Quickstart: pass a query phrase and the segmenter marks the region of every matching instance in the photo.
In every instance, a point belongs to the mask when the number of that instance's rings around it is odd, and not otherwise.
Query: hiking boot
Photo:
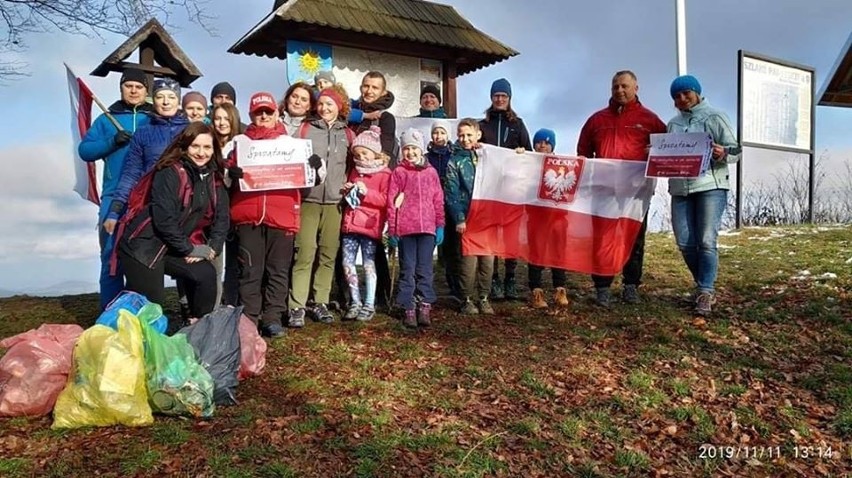
[[[596,288],[596,297],[595,301],[598,306],[606,308],[609,308],[611,304],[611,293],[609,288]]]
[[[349,321],[356,320],[358,317],[361,309],[361,305],[356,303],[352,303],[348,308],[346,312],[343,317],[343,321]]]
[[[372,320],[375,314],[375,308],[369,304],[362,306],[357,314],[356,319],[357,321],[366,322]]]
[[[557,307],[570,307],[570,300],[568,299],[567,292],[566,288],[562,287],[556,287],[554,294],[554,302]]]
[[[695,313],[701,316],[709,316],[712,311],[712,306],[715,301],[714,294],[707,292],[701,292],[697,297],[695,303]]]
[[[334,321],[334,317],[332,313],[327,308],[326,304],[319,303],[319,304],[314,305],[311,311],[315,321],[320,322],[325,324],[329,324]]]
[[[417,317],[416,312],[413,308],[409,310],[405,310],[405,314],[403,320],[403,325],[407,328],[417,328]]]
[[[504,296],[506,300],[518,300],[519,298],[514,277],[506,277],[504,284]]]
[[[417,311],[417,324],[424,327],[427,327],[431,325],[430,310],[431,312],[431,304],[425,303],[421,303]]]
[[[540,288],[536,288],[532,290],[531,297],[531,307],[535,309],[545,309],[549,307],[544,297],[544,291]]]
[[[478,309],[479,308],[480,313],[486,315],[494,315],[495,312],[489,301],[487,297],[480,298]]]
[[[490,293],[490,297],[495,300],[503,299],[504,295],[503,291],[502,284],[498,277],[493,278]]]
[[[627,303],[632,304],[637,304],[641,301],[638,292],[638,286],[634,284],[627,284],[623,286],[622,295],[622,300]]]
[[[288,327],[293,328],[300,328],[304,327],[305,323],[305,318],[306,312],[304,308],[295,308],[290,310],[289,314],[288,323]]]
[[[469,297],[465,299],[464,304],[460,310],[461,314],[468,315],[475,315],[479,314],[479,310]]]
[[[284,337],[286,335],[286,331],[281,324],[275,323],[267,325],[261,325],[261,332],[263,336],[275,339]]]

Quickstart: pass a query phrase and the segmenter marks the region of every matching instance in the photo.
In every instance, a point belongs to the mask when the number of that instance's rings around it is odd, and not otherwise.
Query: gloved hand
[[[316,170],[320,168],[322,165],[322,158],[318,155],[314,154],[308,158],[308,164],[309,164],[311,168]]]
[[[119,131],[115,134],[113,139],[116,146],[122,146],[126,144],[130,141],[132,137],[132,133],[125,130],[121,130],[123,131]]]
[[[211,260],[215,257],[215,251],[209,246],[205,244],[195,245],[194,244],[192,252],[187,257],[192,257],[204,259]]]
[[[436,230],[435,239],[435,246],[439,246],[443,243],[444,239],[444,228],[443,226],[439,226]]]
[[[398,246],[399,241],[399,237],[397,236],[390,236],[388,239],[388,244],[390,248],[396,249]]]
[[[243,169],[237,166],[235,166],[227,169],[227,175],[232,179],[236,180],[240,179],[244,177]]]

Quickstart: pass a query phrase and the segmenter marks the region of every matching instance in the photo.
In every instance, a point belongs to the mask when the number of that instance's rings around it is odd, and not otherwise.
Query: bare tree
[[[23,52],[26,48],[25,37],[32,34],[41,34],[59,30],[68,33],[84,35],[93,34],[100,36],[105,33],[129,35],[151,18],[157,18],[165,25],[169,26],[169,18],[177,11],[184,11],[190,22],[197,24],[210,33],[214,33],[210,24],[213,17],[208,14],[205,7],[209,0],[126,0],[116,1],[94,0],[0,0],[0,55]],[[27,74],[22,70],[27,66],[19,60],[0,59],[0,80]]]

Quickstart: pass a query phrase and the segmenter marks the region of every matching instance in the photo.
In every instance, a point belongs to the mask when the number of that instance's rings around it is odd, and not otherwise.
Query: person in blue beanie
[[[512,88],[510,82],[504,78],[500,78],[492,83],[490,91],[491,104],[485,113],[485,118],[479,121],[482,134],[481,142],[510,149],[532,151],[532,146],[528,131],[523,121],[511,107]],[[514,276],[518,260],[506,258],[505,263],[505,270],[504,281],[500,280],[498,263],[499,259],[495,259],[491,289],[491,299],[497,299],[505,298],[516,301],[519,297]]]
[[[741,155],[741,148],[729,120],[724,112],[711,106],[702,96],[702,88],[696,77],[689,75],[676,77],[670,88],[670,94],[679,113],[667,123],[667,131],[671,133],[696,132],[707,132],[713,137],[711,167],[697,178],[670,178],[668,183],[672,201],[671,205],[672,225],[677,245],[695,282],[694,313],[704,316],[710,316],[715,299],[715,285],[718,269],[717,239],[723,213],[727,206],[728,192],[730,188],[728,165],[738,162]]]

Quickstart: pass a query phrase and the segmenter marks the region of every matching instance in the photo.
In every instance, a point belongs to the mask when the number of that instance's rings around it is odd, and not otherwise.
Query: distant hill
[[[98,284],[90,282],[80,281],[65,281],[46,287],[36,289],[22,290],[16,290],[0,289],[0,298],[22,295],[48,297],[52,297],[68,295],[77,295],[97,292],[99,288]]]

